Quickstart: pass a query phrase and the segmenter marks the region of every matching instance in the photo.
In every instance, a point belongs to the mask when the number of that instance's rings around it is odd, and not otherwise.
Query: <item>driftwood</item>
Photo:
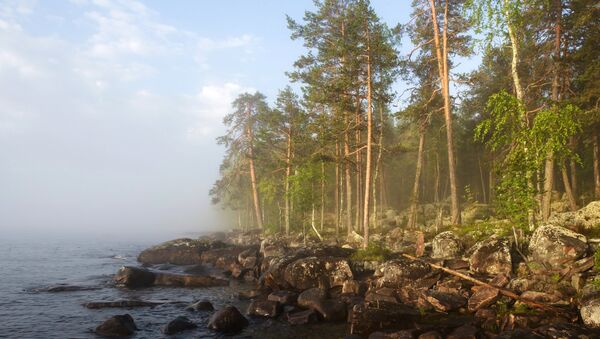
[[[501,287],[495,286],[467,275],[461,273],[457,271],[447,268],[443,266],[431,263],[407,254],[401,254],[405,257],[411,260],[415,261],[419,261],[427,264],[431,266],[432,268],[439,269],[447,273],[460,278],[471,282],[477,285],[495,289],[499,291],[499,293],[510,298],[521,302],[532,307],[555,313],[564,313],[564,309],[562,309],[549,305],[525,298],[523,298],[514,292],[510,290]]]

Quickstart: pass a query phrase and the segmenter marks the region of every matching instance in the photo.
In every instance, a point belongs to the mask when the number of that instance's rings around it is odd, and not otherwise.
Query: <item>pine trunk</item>
[[[562,177],[565,190],[565,195],[566,193],[569,203],[569,204],[571,211],[575,211],[577,210],[577,206],[575,198],[573,194],[570,182],[569,175],[568,175],[566,166],[563,164],[561,168]]]
[[[423,162],[424,154],[425,138],[425,131],[421,129],[419,137],[419,143],[414,183],[411,198],[411,204],[409,210],[407,226],[408,229],[415,229],[417,217],[418,197],[419,190],[421,178],[421,174]]]
[[[363,247],[367,248],[369,240],[369,219],[370,211],[369,206],[370,202],[372,158],[372,143],[373,123],[372,100],[371,68],[370,47],[368,25],[367,28],[367,105],[367,139],[365,173],[364,190],[363,232],[364,242]]]
[[[262,231],[263,227],[262,216],[261,210],[255,170],[253,148],[253,133],[252,128],[249,124],[247,130],[249,142],[248,156],[249,160],[249,169],[252,189],[252,193],[254,205],[254,209],[257,225]],[[250,115],[250,110],[248,110],[248,115]]]
[[[593,166],[594,186],[595,198],[600,200],[600,147],[598,133],[598,129],[596,129],[592,138],[593,150]]]

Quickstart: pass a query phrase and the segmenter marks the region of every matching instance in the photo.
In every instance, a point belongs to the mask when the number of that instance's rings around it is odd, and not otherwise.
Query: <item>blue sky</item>
[[[288,84],[285,73],[304,50],[300,42],[290,40],[284,15],[300,20],[304,12],[313,8],[312,1],[206,1],[118,0],[24,1],[2,0],[0,4],[0,188],[0,229],[21,234],[42,234],[63,230],[75,233],[108,235],[124,232],[158,234],[217,228],[222,225],[217,209],[210,206],[207,192],[217,177],[223,150],[213,140],[224,131],[221,119],[229,110],[231,101],[241,92],[260,90],[272,101],[278,90]],[[407,22],[410,12],[410,1],[375,0],[371,3],[380,16],[391,25]]]

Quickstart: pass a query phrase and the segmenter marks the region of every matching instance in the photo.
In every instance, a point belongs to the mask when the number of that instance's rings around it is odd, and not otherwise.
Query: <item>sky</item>
[[[310,0],[219,1],[55,0],[0,0],[0,236],[22,236],[67,234],[89,236],[165,236],[218,229],[226,226],[219,207],[211,206],[208,191],[217,178],[223,150],[214,139],[225,132],[221,120],[229,111],[232,100],[242,92],[260,90],[272,101],[279,90],[289,83],[285,73],[305,50],[300,42],[290,40],[285,15],[301,21],[304,11],[315,8]],[[390,26],[409,21],[410,1],[373,0],[371,5]]]

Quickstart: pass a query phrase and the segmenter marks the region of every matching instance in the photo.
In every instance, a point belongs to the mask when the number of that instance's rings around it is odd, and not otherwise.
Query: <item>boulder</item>
[[[446,338],[449,339],[477,339],[477,337],[478,329],[471,325],[466,324],[464,325],[459,327],[453,330]]]
[[[142,251],[138,257],[138,261],[145,264],[160,264],[169,263],[177,265],[189,265],[201,263],[201,253],[206,250],[225,246],[225,244],[221,242],[210,242],[186,238],[182,238],[165,242]]]
[[[258,249],[256,248],[249,248],[249,249],[242,251],[238,256],[238,261],[241,266],[246,269],[251,269],[255,267],[257,265],[258,261]]]
[[[110,318],[97,327],[96,326],[95,332],[96,334],[107,337],[111,337],[128,336],[134,334],[137,328],[131,315],[127,314],[117,315]]]
[[[589,327],[594,328],[600,328],[600,297],[595,298],[591,298],[583,302],[580,307],[580,314],[584,324]]]
[[[499,296],[499,292],[497,289],[488,287],[482,287],[477,289],[477,291],[469,298],[468,303],[468,311],[474,312],[478,310],[489,306],[496,302]]]
[[[374,332],[370,335],[369,335],[368,339],[413,339],[415,334],[415,330],[401,330],[399,331],[382,331]]]
[[[202,300],[194,303],[186,307],[186,310],[191,311],[212,311],[215,309],[214,308],[211,302],[206,300]]]
[[[148,270],[147,269],[129,266],[122,266],[118,271],[114,278],[115,283],[118,285],[130,288],[138,288],[149,287],[153,285],[156,277],[154,273]]]
[[[382,287],[382,288],[371,290],[366,293],[365,297],[365,301],[377,303],[378,302],[398,303],[396,295],[396,290],[388,287]]]
[[[600,200],[591,202],[586,206],[577,211],[573,212],[560,213],[554,214],[549,218],[548,223],[559,226],[572,228],[582,230],[587,230],[592,229],[600,223]]]
[[[441,259],[451,259],[459,257],[463,251],[463,246],[462,242],[459,237],[450,231],[448,231],[437,234],[432,241],[432,253],[431,257]]]
[[[359,303],[353,306],[349,318],[351,334],[358,334],[363,336],[367,336],[376,331],[392,327],[399,330],[406,329],[410,329],[414,328],[414,321],[419,316],[419,312],[415,308],[400,304],[393,304],[385,303],[375,303],[371,305],[370,303]]]
[[[280,314],[281,310],[281,305],[277,301],[265,300],[253,300],[248,307],[246,314],[253,316],[258,316],[274,318]]]
[[[411,285],[416,283],[420,280],[429,277],[432,272],[431,267],[427,264],[420,261],[414,261],[402,258],[386,261],[378,267],[373,275],[377,278],[377,285],[381,287],[400,288],[406,285]]]
[[[360,283],[356,280],[348,280],[343,283],[342,288],[342,294],[348,294],[359,295],[361,292],[361,288]]]
[[[208,328],[217,331],[225,333],[235,333],[240,331],[244,328],[249,324],[247,319],[242,315],[236,307],[232,306],[228,306],[214,313],[210,318],[208,322]]]
[[[164,334],[170,335],[182,332],[188,330],[197,328],[198,326],[191,321],[185,316],[179,316],[173,320],[168,323],[163,329]]]
[[[561,269],[579,259],[586,254],[588,249],[587,240],[584,235],[577,233],[563,227],[551,225],[545,225],[536,229],[532,235],[529,245],[529,251],[532,260],[553,269]]]
[[[302,290],[319,286],[319,279],[327,278],[329,287],[342,286],[344,282],[353,278],[353,273],[347,260],[343,258],[329,257],[307,257],[295,261],[287,266],[284,273],[284,279],[289,285],[296,289]]]
[[[512,260],[509,243],[507,239],[506,239],[493,236],[488,239],[475,244],[471,251],[472,253],[469,262],[471,271],[482,274],[495,275],[501,274],[510,275],[512,271]]]
[[[442,339],[442,335],[439,332],[435,331],[430,331],[423,333],[418,336],[418,339]]]
[[[156,273],[154,285],[161,286],[184,287],[194,288],[203,287],[226,286],[230,283],[227,280],[210,276],[187,275],[181,274],[176,274]]]
[[[308,310],[304,310],[292,312],[287,313],[287,321],[292,325],[301,325],[313,323],[318,321],[317,314],[314,310],[310,309]]]
[[[274,237],[269,237],[265,239],[261,242],[259,251],[263,258],[272,257],[279,257],[284,256],[287,252],[287,242],[283,239],[278,237],[272,236]]]
[[[298,294],[293,292],[283,290],[279,290],[271,293],[267,298],[268,300],[278,302],[283,305],[293,305],[297,302]]]
[[[306,290],[299,294],[297,300],[298,306],[304,308],[313,309],[317,303],[321,301],[327,299],[328,295],[327,291],[321,288],[311,288]]]

